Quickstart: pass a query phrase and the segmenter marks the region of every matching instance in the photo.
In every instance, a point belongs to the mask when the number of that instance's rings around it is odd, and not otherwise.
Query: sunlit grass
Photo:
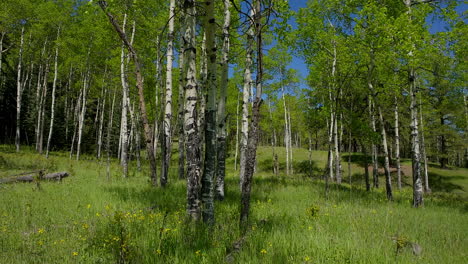
[[[0,185],[0,263],[114,263],[118,262],[143,263],[222,263],[231,250],[233,243],[241,238],[238,227],[240,194],[232,157],[227,161],[226,201],[216,203],[216,223],[213,229],[187,222],[185,215],[185,180],[176,180],[177,168],[171,170],[171,184],[165,189],[149,187],[146,163],[140,172],[132,162],[128,179],[122,179],[117,161],[112,162],[110,179],[106,179],[106,163],[84,156],[82,161],[69,160],[67,153],[53,153],[49,161],[27,149],[18,154],[8,146],[0,146],[0,177],[31,170],[44,168],[50,171],[69,171],[72,175],[61,182],[43,182],[38,186],[32,183]],[[251,225],[239,252],[232,255],[236,263],[467,263],[467,253],[468,207],[466,198],[467,170],[460,169],[442,170],[435,168],[431,170],[440,180],[433,185],[434,194],[426,196],[424,208],[416,209],[411,207],[412,192],[409,186],[395,193],[395,202],[387,202],[383,188],[368,193],[363,190],[362,179],[363,168],[352,162],[353,181],[339,186],[332,184],[326,197],[324,183],[319,179],[326,162],[326,152],[312,152],[315,169],[312,178],[303,173],[286,177],[282,168],[279,176],[273,176],[269,166],[272,156],[271,147],[259,148],[259,158],[252,193],[252,208]],[[414,256],[409,249],[396,255],[396,243],[391,239],[396,236],[403,236],[413,242],[420,244],[423,249],[421,256]],[[309,158],[306,149],[294,149],[293,157],[296,166]],[[284,148],[276,148],[281,167],[284,168]],[[344,176],[346,180],[347,164],[343,161]]]

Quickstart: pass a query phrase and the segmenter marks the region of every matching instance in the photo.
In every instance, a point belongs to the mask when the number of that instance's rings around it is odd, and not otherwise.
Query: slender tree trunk
[[[224,14],[223,37],[223,42],[221,66],[220,95],[218,106],[217,121],[218,126],[217,139],[217,158],[215,195],[218,200],[224,200],[224,194],[225,182],[224,184],[226,165],[225,167],[226,149],[226,108],[226,103],[227,95],[229,58],[230,40],[229,30],[230,26],[230,0],[224,0]]]
[[[110,174],[110,154],[111,156],[110,144],[112,136],[112,128],[114,109],[116,94],[115,90],[113,94],[112,105],[109,114],[109,118],[107,130],[107,139],[106,137],[107,142],[106,146],[107,152],[107,170],[106,172],[107,176],[107,180],[109,180],[111,175]]]
[[[395,97],[395,106],[394,110],[395,120],[395,153],[397,172],[397,179],[398,189],[400,190],[402,187],[401,171],[400,154],[400,145],[399,124],[399,119],[398,104],[398,100],[396,96]]]
[[[335,112],[334,116],[335,116],[334,120],[333,129],[334,147],[335,159],[335,170],[336,180],[338,184],[341,184],[342,177],[341,176],[341,165],[340,159],[341,161],[340,153],[338,137],[338,127],[337,122],[338,124],[338,119],[337,112]]]
[[[70,150],[70,159],[72,158],[73,154],[76,136],[77,131],[78,127],[79,114],[79,110],[81,107],[81,100],[83,91],[80,88],[80,93],[77,99],[76,100],[76,104],[74,113],[73,126],[74,124],[72,140]]]
[[[35,150],[38,151],[39,149],[39,140],[38,142],[39,136],[40,114],[40,111],[41,107],[40,103],[42,96],[42,92],[41,87],[42,89],[41,83],[41,79],[43,71],[42,68],[42,64],[39,65],[38,75],[35,105],[36,114],[35,135]]]
[[[379,119],[381,126],[382,145],[384,154],[384,168],[385,172],[386,188],[387,199],[389,200],[393,200],[392,188],[391,183],[390,166],[389,161],[389,157],[387,141],[386,134],[383,117],[380,106],[378,107]]]
[[[248,120],[249,112],[249,108],[248,104],[250,87],[252,83],[251,69],[252,65],[253,43],[254,35],[253,29],[251,24],[247,34],[246,61],[245,60],[244,80],[243,90],[242,107],[241,131],[240,142],[240,189],[242,190],[243,183],[245,178],[246,152],[247,148],[249,128]],[[250,15],[251,17],[253,12],[252,11]]]
[[[84,77],[83,86],[82,100],[80,117],[79,118],[78,136],[77,149],[77,153],[76,160],[79,160],[80,154],[82,135],[82,134],[84,126],[84,121],[86,110],[86,98],[89,85],[90,72],[88,68],[87,72]]]
[[[178,107],[178,150],[179,154],[178,159],[179,166],[178,167],[178,171],[179,179],[186,179],[185,160],[185,147],[184,114],[184,82],[185,78],[184,63],[184,51],[182,45],[181,45],[179,53],[179,84]],[[181,32],[184,32],[186,28],[182,28]],[[180,22],[183,24],[183,21]]]
[[[373,173],[373,187],[375,188],[379,188],[378,169],[378,152],[377,147],[373,141],[372,144],[371,149],[372,153]],[[377,131],[376,128],[374,112],[374,105],[372,100],[369,96],[369,111],[371,122],[371,127],[374,133],[378,132]]]
[[[128,141],[128,115],[129,103],[128,96],[129,98],[128,91],[129,91],[126,73],[125,68],[126,70],[125,63],[125,45],[126,44],[122,43],[121,50],[121,54],[120,73],[122,88],[122,103],[120,129],[120,137],[121,147],[120,154],[123,176],[125,179],[128,175],[128,150],[129,146]],[[127,18],[127,14],[124,14],[124,17],[122,29],[123,33],[125,33],[126,22]]]
[[[190,217],[195,220],[199,220],[200,216],[200,156],[201,158],[197,116],[197,103],[198,99],[197,92],[196,69],[196,49],[195,28],[196,24],[195,15],[195,0],[184,0],[185,30],[183,40],[184,48],[184,64],[186,74],[185,97],[185,106],[184,117],[186,145],[187,171],[187,212]]]
[[[153,140],[153,153],[157,153],[158,146],[159,128],[159,113],[158,109],[159,109],[158,105],[160,105],[159,100],[159,92],[161,85],[160,86],[161,76],[161,59],[160,52],[159,37],[157,37],[156,41],[158,44],[156,48],[156,73],[155,84],[156,82],[155,89],[155,117],[154,121]]]
[[[417,110],[417,103],[416,99],[417,95],[416,79],[414,67],[410,66],[409,73],[410,102],[411,124],[410,122],[411,138],[411,150],[412,162],[413,184],[413,207],[423,206],[423,190],[420,172],[420,155],[419,136],[419,132]],[[412,0],[404,0],[406,6],[408,10],[408,16],[410,25],[412,22],[412,11],[411,7],[412,3]],[[412,44],[412,49],[408,55],[412,60],[414,47],[416,45]],[[409,36],[411,42],[411,36]]]
[[[45,105],[47,97],[48,85],[47,78],[49,70],[49,63],[47,62],[43,81],[43,85],[42,95],[40,103],[40,110],[38,118],[39,118],[39,132],[38,136],[39,148],[38,150],[41,155],[43,152],[43,135],[45,123],[44,124],[45,114]]]
[[[49,132],[47,143],[46,154],[46,158],[48,158],[49,154],[51,138],[52,138],[54,120],[55,104],[55,96],[56,86],[58,71],[58,53],[59,51],[58,46],[58,42],[57,44],[54,62],[54,77],[52,91],[51,113],[50,121]],[[57,35],[57,40],[59,39],[60,31],[60,27],[59,27]]]
[[[333,180],[334,176],[333,169],[333,152],[332,148],[333,140],[333,130],[334,118],[333,109],[330,114],[330,120],[329,124],[327,119],[328,137],[328,151],[327,166],[328,176],[325,177],[328,179]],[[330,98],[331,96],[331,91],[330,93]]]
[[[420,96],[420,102],[419,106],[421,130],[420,129],[421,145],[421,151],[422,157],[424,164],[423,170],[424,176],[424,191],[428,193],[432,192],[431,191],[429,184],[428,167],[428,160],[427,158],[425,145],[424,134],[423,116],[422,109],[422,101]]]
[[[365,171],[365,179],[366,191],[369,192],[370,190],[370,186],[369,171],[368,152],[367,154],[366,146],[361,143],[361,148],[363,152],[365,163],[364,161]]]
[[[284,139],[286,155],[286,175],[289,176],[290,174],[290,162],[289,158],[290,156],[289,154],[290,150],[289,148],[290,146],[289,141],[290,143],[290,138],[288,120],[288,116],[286,102],[284,93],[284,86],[282,86],[282,94],[284,113],[284,121],[285,125],[284,134]]]
[[[261,5],[260,0],[255,0],[255,30],[257,41],[257,64],[256,87],[256,95],[252,110],[252,119],[248,137],[248,143],[246,152],[245,176],[242,187],[241,197],[240,220],[240,225],[245,233],[248,221],[250,212],[250,197],[252,181],[256,159],[256,154],[259,135],[260,109],[262,102],[263,67],[263,54],[262,47],[263,49],[262,38],[262,24]]]
[[[234,166],[234,170],[237,171],[238,158],[239,150],[239,113],[240,97],[240,93],[238,92],[237,100],[236,113],[236,142],[235,149]]]
[[[276,177],[278,174],[277,160],[277,156],[275,152],[275,145],[276,131],[273,125],[273,119],[271,107],[271,100],[268,100],[268,106],[270,121],[271,126],[272,124],[273,133],[272,140],[271,138],[272,156],[272,160],[273,172]]]
[[[411,130],[411,144],[412,162],[413,184],[413,206],[418,207],[423,205],[423,190],[420,172],[420,156],[419,135],[419,131],[417,111],[417,103],[416,99],[417,93],[415,83],[415,78],[414,69],[410,69],[410,96],[411,104],[410,102],[411,120],[410,128]]]
[[[16,121],[16,136],[15,138],[16,152],[19,152],[20,148],[20,132],[21,118],[21,114],[22,92],[23,94],[22,87],[21,77],[22,63],[23,50],[24,38],[24,27],[23,25],[21,32],[21,37],[19,54],[19,58],[17,74],[17,92]],[[3,34],[2,36],[2,43],[3,41]]]
[[[127,48],[132,59],[135,65],[136,83],[138,90],[139,101],[140,109],[145,136],[146,146],[149,161],[150,161],[151,176],[150,177],[152,183],[155,187],[157,184],[157,180],[156,163],[153,148],[153,142],[152,131],[149,124],[147,116],[146,105],[144,97],[143,78],[141,72],[141,65],[139,59],[135,50],[132,44],[128,41],[127,37],[120,27],[111,13],[106,10],[107,6],[106,1],[99,1],[100,6],[105,12],[114,28],[117,32],[119,36],[124,43]]]
[[[351,140],[352,142],[351,134],[351,130],[349,130],[348,135],[348,173],[349,183],[351,187],[352,178],[351,165],[351,157],[352,147]]]
[[[162,188],[167,184],[171,155],[171,149],[172,137],[171,139],[172,129],[171,125],[172,117],[172,79],[173,53],[174,25],[174,20],[175,0],[170,0],[169,14],[168,31],[168,43],[167,50],[166,79],[165,100],[164,109],[163,132],[163,146],[164,150],[163,153],[165,154],[162,158],[162,170],[160,178],[160,184]]]
[[[205,126],[206,122],[205,118],[207,89],[206,90],[207,80],[207,60],[208,60],[206,44],[206,31],[207,30],[203,29],[203,37],[201,45],[200,65],[200,70],[199,77],[200,75],[199,84],[197,88],[198,96],[198,120],[197,120],[199,136],[199,141],[202,142],[200,147],[201,159],[201,163],[204,164],[204,157],[205,145],[202,143],[205,142]],[[203,174],[203,167],[201,167],[201,171]]]
[[[205,1],[205,20],[204,24],[206,40],[207,58],[207,81],[205,87],[207,91],[207,95],[205,117],[205,157],[204,168],[201,181],[202,183],[201,195],[202,203],[202,214],[204,223],[214,224],[214,192],[216,169],[216,163],[217,151],[216,144],[217,138],[216,133],[217,129],[216,114],[216,102],[217,73],[216,60],[215,27],[216,21],[214,15],[214,1]]]

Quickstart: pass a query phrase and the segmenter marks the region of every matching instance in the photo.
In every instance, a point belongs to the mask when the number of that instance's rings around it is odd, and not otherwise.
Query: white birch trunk
[[[120,134],[121,142],[121,148],[120,153],[121,163],[123,171],[123,176],[125,179],[128,175],[128,113],[129,103],[128,96],[129,98],[128,91],[129,91],[128,86],[126,73],[125,60],[125,46],[122,42],[121,52],[120,75],[121,79],[122,91],[122,99],[121,122]],[[122,31],[125,32],[127,14],[125,14],[123,22]]]
[[[289,142],[290,140],[288,120],[288,116],[286,102],[284,92],[285,94],[284,88],[282,85],[282,94],[284,113],[284,121],[285,125],[284,134],[284,139],[286,154],[286,175],[289,176],[290,174],[290,162],[289,157],[290,157],[289,153],[290,149],[289,150],[290,145]]]
[[[19,53],[19,57],[17,73],[17,95],[16,116],[16,136],[15,138],[16,152],[19,152],[20,148],[20,130],[21,114],[22,92],[23,94],[22,87],[21,77],[22,63],[23,50],[24,36],[24,27],[23,25],[21,32],[21,36]],[[2,43],[3,41],[3,34],[2,36]],[[1,46],[0,49],[2,49]],[[0,70],[1,72],[1,67]]]
[[[184,65],[186,74],[185,97],[184,125],[185,129],[186,141],[187,173],[187,213],[192,219],[197,220],[200,218],[200,159],[200,147],[197,117],[197,103],[198,99],[197,92],[196,69],[196,47],[195,30],[196,22],[195,18],[196,12],[195,5],[195,1],[191,0],[184,0],[185,17],[185,31],[183,39],[184,43]]]
[[[235,149],[234,166],[234,170],[237,171],[238,158],[239,150],[239,114],[240,96],[240,92],[238,92],[236,110],[236,142]]]
[[[400,153],[400,144],[399,125],[399,119],[398,104],[398,100],[396,96],[395,97],[395,106],[394,110],[395,122],[395,153],[397,172],[397,181],[398,189],[401,189],[402,185],[401,184],[401,172]]]
[[[251,24],[247,34],[247,48],[244,75],[243,95],[242,100],[242,114],[241,125],[240,148],[240,188],[242,191],[242,187],[245,176],[246,152],[248,139],[248,133],[249,127],[248,123],[249,109],[248,103],[249,99],[249,92],[251,88],[252,84],[252,79],[251,72],[252,62],[253,44],[254,36],[253,25]],[[253,10],[252,9],[250,16],[251,18],[253,14]]]
[[[426,153],[425,143],[424,134],[424,125],[423,120],[422,105],[422,101],[420,96],[420,105],[419,103],[420,110],[419,108],[420,116],[420,120],[421,128],[420,132],[421,142],[421,151],[422,157],[424,164],[423,170],[424,176],[424,191],[428,193],[432,192],[431,191],[429,184],[428,167],[428,161]]]
[[[226,106],[228,83],[229,54],[230,46],[230,37],[229,32],[231,16],[230,11],[230,0],[224,0],[224,13],[223,36],[223,42],[222,55],[221,70],[220,93],[220,97],[218,105],[217,116],[218,131],[217,132],[217,155],[216,178],[216,184],[215,188],[216,192],[216,197],[219,201],[224,199],[225,162],[226,152],[226,138],[227,134],[226,127]]]
[[[164,133],[163,140],[163,152],[164,156],[162,158],[162,172],[160,178],[160,183],[163,188],[166,185],[168,180],[168,173],[170,165],[171,153],[171,149],[172,137],[171,139],[172,129],[171,125],[172,117],[172,78],[173,56],[174,23],[175,0],[170,0],[169,14],[168,31],[167,61],[166,66],[166,80],[165,95],[164,114],[163,129]]]
[[[83,93],[82,97],[81,110],[79,119],[78,136],[77,149],[76,160],[79,160],[81,147],[82,136],[84,125],[84,121],[86,110],[86,98],[89,84],[90,72],[88,68],[86,75],[85,73],[85,75],[83,83]]]
[[[45,114],[45,105],[47,97],[48,88],[48,84],[47,80],[49,69],[49,64],[50,63],[46,62],[46,67],[42,86],[43,86],[42,94],[40,102],[40,111],[38,115],[39,121],[39,132],[38,136],[39,148],[38,150],[41,155],[43,152],[43,136],[44,128],[45,122],[44,124]]]
[[[373,172],[373,187],[377,188],[379,187],[378,170],[378,156],[377,147],[374,142],[373,144],[372,142],[372,152]],[[378,132],[377,131],[376,128],[374,112],[374,105],[372,100],[369,96],[369,111],[371,122],[371,127],[374,133]]]

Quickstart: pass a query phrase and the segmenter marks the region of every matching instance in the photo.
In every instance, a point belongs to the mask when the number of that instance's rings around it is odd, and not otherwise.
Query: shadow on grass
[[[429,181],[430,187],[433,191],[438,192],[448,192],[448,193],[456,191],[465,191],[463,187],[452,182],[455,180],[458,180],[466,178],[466,177],[460,175],[454,176],[443,176],[439,174],[431,172],[429,172]]]

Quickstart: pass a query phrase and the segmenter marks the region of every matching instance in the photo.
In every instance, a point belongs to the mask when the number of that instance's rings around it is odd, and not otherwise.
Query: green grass
[[[238,226],[240,194],[238,188],[237,174],[233,169],[232,156],[227,161],[226,201],[216,203],[216,225],[211,230],[200,224],[188,223],[185,214],[185,181],[176,180],[176,167],[171,172],[170,185],[164,189],[149,187],[146,163],[140,173],[132,163],[128,179],[121,179],[118,163],[114,160],[111,167],[112,177],[107,181],[105,162],[101,163],[85,155],[81,161],[70,160],[67,153],[52,153],[49,160],[29,150],[16,154],[11,146],[0,146],[0,177],[44,167],[50,171],[69,171],[72,175],[61,182],[44,182],[38,186],[33,183],[0,185],[0,263],[113,263],[123,260],[132,263],[222,263],[235,241],[241,238]],[[409,185],[401,191],[395,190],[395,202],[387,202],[383,188],[365,192],[362,179],[363,168],[352,162],[352,187],[346,182],[340,186],[332,184],[327,197],[324,192],[325,186],[318,176],[326,161],[326,152],[313,152],[314,168],[312,178],[300,172],[308,157],[308,150],[294,149],[295,176],[274,176],[271,172],[271,147],[259,148],[259,158],[253,186],[251,225],[240,251],[233,255],[235,263],[467,263],[468,205],[466,191],[468,187],[468,170],[453,168],[445,171],[431,166],[432,195],[426,195],[424,208],[415,209],[411,207],[412,192]],[[396,236],[405,238],[422,246],[422,256],[414,256],[409,249],[395,255],[396,243],[391,239]],[[284,149],[276,148],[282,167],[284,167]],[[348,182],[347,165],[344,161],[344,181]],[[412,182],[407,174],[404,182]]]

